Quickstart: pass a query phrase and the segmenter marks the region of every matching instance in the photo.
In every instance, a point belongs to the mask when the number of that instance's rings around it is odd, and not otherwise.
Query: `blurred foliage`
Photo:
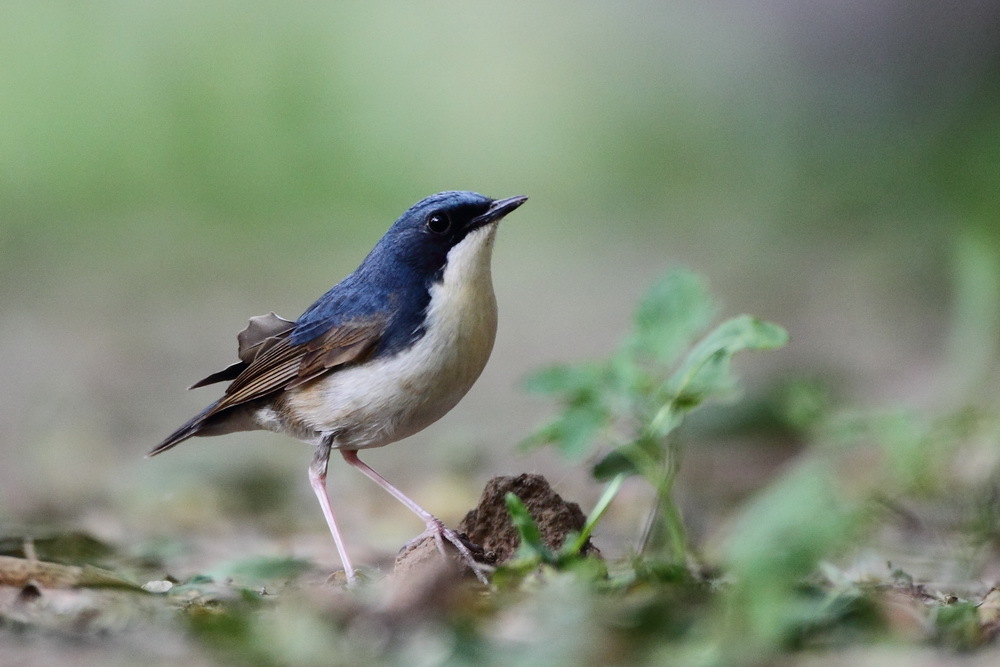
[[[601,220],[613,212],[618,225],[669,218],[703,225],[705,218],[753,215],[760,223],[791,231],[864,230],[876,216],[880,225],[929,230],[926,222],[907,218],[925,211],[959,218],[989,230],[996,208],[997,55],[991,43],[937,39],[949,61],[917,73],[896,62],[842,81],[821,57],[845,58],[846,45],[821,41],[810,51],[780,36],[792,17],[733,6],[726,22],[709,10],[683,12],[642,2],[578,9],[517,3],[500,7],[448,3],[416,8],[381,2],[342,6],[316,2],[134,3],[105,0],[86,4],[13,2],[0,32],[3,127],[0,131],[0,195],[6,235],[31,243],[44,238],[59,245],[96,234],[104,241],[130,227],[169,240],[217,226],[238,237],[295,218],[284,232],[309,235],[331,211],[374,211],[376,221],[398,214],[399,197],[409,202],[452,181],[462,187],[485,182],[503,192],[529,184],[555,206]],[[898,35],[897,52],[920,51],[921,30],[933,35],[933,16],[922,26],[913,15],[913,35]],[[800,15],[802,39],[823,24],[821,12]],[[427,45],[429,36],[447,35],[447,49]]]
[[[653,544],[655,550],[669,549],[675,562],[685,563],[689,554],[685,529],[672,492],[679,465],[679,453],[670,435],[680,426],[686,414],[705,402],[733,397],[737,383],[729,368],[734,354],[744,350],[774,349],[787,343],[787,333],[778,326],[745,315],[727,320],[705,335],[710,318],[717,310],[701,277],[680,270],[662,277],[643,297],[634,316],[632,332],[608,362],[556,366],[537,372],[526,382],[529,390],[559,399],[563,409],[556,419],[528,438],[527,446],[550,444],[573,459],[611,448],[594,466],[594,475],[604,481],[615,475],[639,475],[655,490],[659,501],[654,514],[663,518],[657,532],[669,536],[668,544]]]

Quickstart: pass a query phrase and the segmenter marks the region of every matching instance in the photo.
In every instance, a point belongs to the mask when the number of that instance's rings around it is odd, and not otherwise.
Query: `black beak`
[[[516,196],[494,201],[485,213],[471,221],[468,226],[469,230],[478,228],[490,223],[498,221],[527,201],[528,196]]]

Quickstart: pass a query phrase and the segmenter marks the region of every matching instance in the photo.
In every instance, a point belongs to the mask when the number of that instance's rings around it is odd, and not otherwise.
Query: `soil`
[[[525,473],[515,476],[497,476],[488,481],[476,507],[468,512],[457,529],[467,540],[477,561],[492,566],[503,563],[514,556],[520,543],[519,535],[511,520],[505,501],[506,494],[511,491],[522,501],[538,525],[543,541],[553,550],[560,548],[570,533],[578,532],[583,528],[586,518],[577,503],[565,501],[551,486],[543,475]],[[408,576],[441,561],[435,541],[431,536],[424,536],[405,546],[397,557],[393,576]],[[589,539],[581,552],[586,555],[600,553]],[[463,574],[473,575],[469,568],[462,566]]]

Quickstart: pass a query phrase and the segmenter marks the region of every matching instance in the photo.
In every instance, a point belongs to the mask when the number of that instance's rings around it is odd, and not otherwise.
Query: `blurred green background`
[[[598,493],[581,470],[542,453],[525,456],[515,446],[547,412],[517,386],[538,365],[603,356],[626,329],[634,301],[653,278],[681,264],[706,275],[732,315],[744,311],[782,323],[793,337],[787,350],[740,361],[752,392],[764,391],[779,377],[816,376],[850,402],[928,407],[977,387],[980,396],[997,397],[983,371],[994,365],[997,340],[956,340],[952,335],[955,242],[997,243],[1000,186],[1000,9],[994,3],[824,2],[597,2],[509,3],[104,2],[7,2],[0,23],[0,254],[3,286],[0,342],[0,526],[76,525],[112,540],[203,538],[225,556],[253,540],[251,551],[289,551],[337,565],[305,476],[309,449],[287,438],[256,433],[193,441],[155,461],[141,458],[166,434],[214,398],[212,390],[184,393],[184,386],[235,359],[235,336],[249,316],[273,311],[290,318],[353,269],[393,219],[419,198],[444,189],[473,189],[495,197],[527,193],[532,201],[503,224],[493,267],[502,317],[496,349],[483,378],[456,411],[421,435],[368,455],[366,460],[443,519],[457,521],[491,475],[542,470],[564,494],[588,508]],[[370,482],[334,463],[330,491],[358,560],[390,554],[421,526]],[[753,486],[759,458],[739,459],[738,470],[706,468],[696,478]],[[626,536],[637,523],[627,506],[614,510]]]

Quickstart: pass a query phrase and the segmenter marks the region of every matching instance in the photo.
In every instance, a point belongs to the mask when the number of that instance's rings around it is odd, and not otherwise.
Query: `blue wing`
[[[370,277],[364,278],[355,273],[334,287],[312,304],[298,319],[289,337],[292,345],[304,345],[324,336],[330,331],[338,328],[363,326],[367,323],[380,323],[379,342],[374,351],[374,355],[391,354],[411,343],[423,333],[422,326],[430,295],[426,285],[417,281],[396,286],[392,289],[372,289]]]
[[[352,274],[309,307],[297,321],[292,323],[273,314],[252,318],[249,325],[239,336],[239,362],[196,383],[193,387],[231,379],[221,398],[172,434],[149,454],[154,455],[172,447],[221,419],[234,407],[266,397],[276,392],[292,389],[345,366],[360,363],[377,356],[394,353],[420,336],[429,293],[422,284],[404,285],[396,289],[377,290],[368,288]]]

